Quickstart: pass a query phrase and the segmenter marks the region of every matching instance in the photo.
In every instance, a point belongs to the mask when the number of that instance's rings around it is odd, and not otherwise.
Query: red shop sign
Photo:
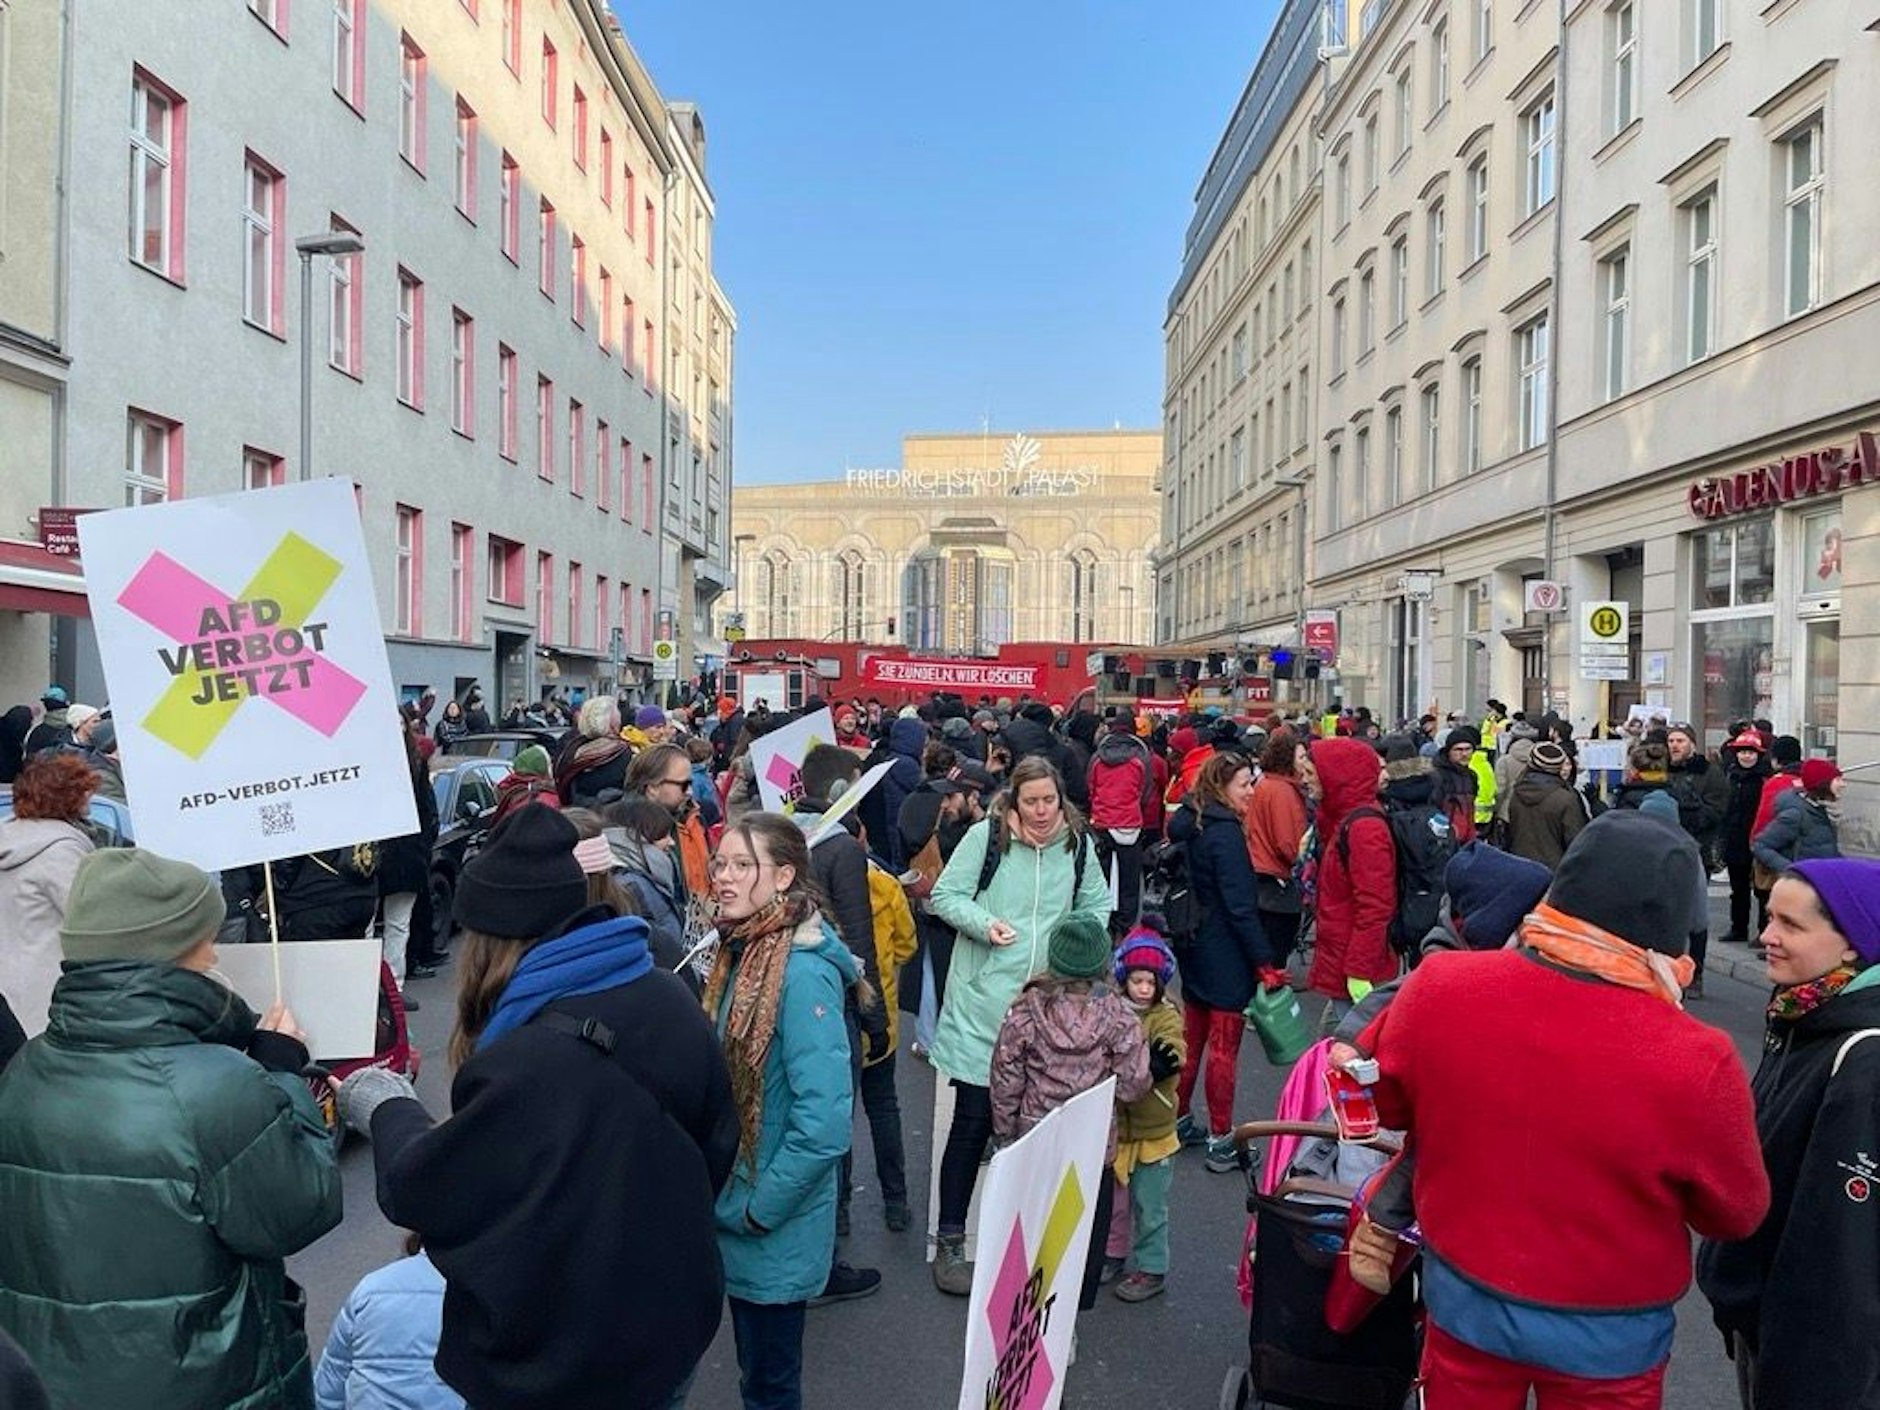
[[[1036,691],[1045,671],[1043,664],[912,658],[901,659],[876,656],[869,658],[864,667],[864,679],[870,686],[947,691],[1019,692],[1024,693]]]
[[[1782,461],[1694,483],[1688,493],[1689,512],[1703,520],[1716,520],[1836,492],[1880,479],[1880,448],[1873,433],[1859,433],[1850,448],[1832,447],[1788,457]]]

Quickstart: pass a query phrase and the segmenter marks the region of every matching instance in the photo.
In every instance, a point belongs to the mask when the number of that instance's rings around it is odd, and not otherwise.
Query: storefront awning
[[[37,544],[0,538],[0,610],[19,612],[38,612],[70,617],[90,617],[83,574],[76,560],[51,554]]]

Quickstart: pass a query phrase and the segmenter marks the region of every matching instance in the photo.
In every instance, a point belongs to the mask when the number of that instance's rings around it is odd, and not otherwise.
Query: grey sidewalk
[[[1727,875],[1721,874],[1712,880],[1709,890],[1710,908],[1710,937],[1705,966],[1706,972],[1735,979],[1760,989],[1768,989],[1763,960],[1746,945],[1722,942],[1721,937],[1728,933],[1730,892]],[[1759,914],[1752,904],[1751,927],[1755,926]]]

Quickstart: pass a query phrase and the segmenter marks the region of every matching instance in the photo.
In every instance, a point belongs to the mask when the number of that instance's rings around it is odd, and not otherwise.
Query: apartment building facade
[[[1323,88],[1317,52],[1321,35],[1319,0],[1294,0],[1283,8],[1200,185],[1165,326],[1164,452],[1159,478],[1161,519],[1155,640],[1167,644],[1232,642],[1250,654],[1296,643],[1307,569],[1318,391],[1315,353],[1321,242],[1321,149],[1314,128]]]
[[[45,458],[9,467],[37,503],[97,508],[262,487],[306,474],[347,476],[355,484],[396,683],[458,694],[474,681],[501,702],[550,690],[647,692],[652,641],[680,586],[662,567],[670,421],[690,408],[690,387],[671,384],[667,274],[675,171],[670,109],[601,0],[339,0],[315,6],[268,0],[209,8],[170,1],[115,9],[108,26],[80,6],[57,6],[68,24],[55,70],[70,69],[59,117],[65,151],[101,178],[48,184],[31,195],[62,231],[50,283],[67,301],[54,342],[71,367],[53,416],[61,438]],[[82,615],[24,618],[47,644],[20,657],[96,699],[103,685]],[[306,318],[313,337],[311,457],[299,463],[299,342]],[[356,236],[362,252],[311,256],[311,307],[301,305],[299,239]]]

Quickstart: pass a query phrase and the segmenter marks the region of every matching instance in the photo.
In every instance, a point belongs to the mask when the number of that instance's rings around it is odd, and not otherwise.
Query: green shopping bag
[[[1313,1044],[1314,1036],[1295,993],[1289,986],[1272,989],[1257,988],[1243,1014],[1256,1032],[1269,1062],[1289,1068]]]

